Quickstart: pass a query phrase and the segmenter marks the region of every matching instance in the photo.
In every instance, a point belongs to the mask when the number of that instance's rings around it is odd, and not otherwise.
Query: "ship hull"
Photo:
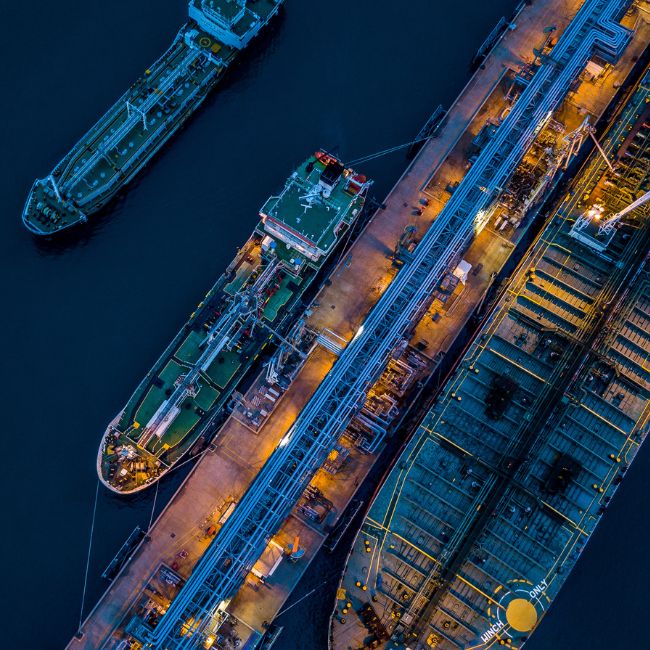
[[[85,223],[114,198],[116,194],[140,172],[183,125],[220,81],[241,51],[225,45],[191,21],[182,27],[170,47],[129,89],[79,141],[45,178],[36,180],[31,188],[22,213],[23,224],[34,236],[51,236]]]
[[[217,428],[226,418],[233,393],[259,366],[260,354],[273,355],[278,347],[284,346],[289,351],[280,366],[293,368],[285,378],[301,366],[297,357],[304,356],[312,338],[294,332],[306,304],[319,285],[333,252],[350,243],[351,237],[341,237],[355,225],[363,209],[368,182],[346,169],[336,189],[326,191],[325,204],[313,204],[309,220],[304,221],[305,207],[299,203],[306,187],[321,188],[316,182],[323,171],[337,166],[327,154],[317,154],[289,179],[280,197],[271,197],[260,213],[262,219],[249,238],[138,386],[126,405],[108,426],[102,438],[97,458],[99,480],[110,490],[120,494],[130,494],[148,488],[194,451],[198,452],[214,437]],[[270,219],[264,210],[274,214],[277,200],[281,203],[280,213],[294,225],[288,215],[294,212],[295,222],[307,231],[307,222],[312,221],[314,237],[321,247],[313,250],[302,241],[292,239],[294,231],[276,219]],[[268,373],[264,389],[257,398],[285,382],[279,378],[283,373],[274,368],[273,380]]]

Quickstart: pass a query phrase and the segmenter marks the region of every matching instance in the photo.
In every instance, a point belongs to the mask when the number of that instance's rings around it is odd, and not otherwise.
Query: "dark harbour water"
[[[46,174],[84,131],[168,45],[187,12],[183,1],[113,0],[109,3],[37,0],[29,3],[2,3],[0,134],[3,158],[0,194],[1,335],[2,353],[0,404],[2,411],[2,607],[1,649],[60,649],[77,628],[96,478],[95,458],[102,431],[257,222],[257,208],[306,154],[320,146],[336,149],[348,160],[409,140],[438,103],[448,106],[468,78],[468,61],[498,18],[512,10],[513,0],[450,2],[419,0],[401,3],[384,0],[288,0],[284,15],[148,169],[110,207],[108,216],[55,244],[36,242],[20,224],[20,210],[34,176]],[[552,649],[650,648],[643,622],[650,571],[646,540],[650,500],[646,490],[650,459],[647,448],[640,456],[556,604],[528,647],[532,650]],[[323,648],[341,555],[315,559],[295,597],[319,587],[284,618],[285,631],[277,647],[282,650]],[[125,500],[100,492],[86,599],[87,612],[106,587],[99,574],[134,527],[149,522],[154,492]],[[375,195],[383,198],[406,164],[402,153],[367,163],[363,171],[376,179]],[[160,509],[183,477],[180,472],[161,483],[156,510]]]

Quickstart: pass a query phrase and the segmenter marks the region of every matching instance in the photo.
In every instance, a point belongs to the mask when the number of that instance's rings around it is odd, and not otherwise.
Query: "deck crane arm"
[[[638,207],[642,206],[650,201],[650,191],[648,191],[632,203],[620,211],[604,219],[600,225],[598,233],[600,235],[607,235],[611,233],[618,222],[626,215]]]
[[[589,122],[589,116],[587,116],[577,129],[567,134],[564,139],[564,145],[560,152],[558,166],[564,163],[562,168],[566,170],[572,158],[578,151],[581,147],[586,135],[588,135],[592,138],[599,153],[612,173],[616,175],[617,173],[607,155],[598,141],[595,135],[596,130]]]
[[[613,166],[611,162],[603,149],[595,135],[596,128],[587,123],[585,128],[587,132],[593,140],[598,151],[610,170],[613,174],[618,175]]]

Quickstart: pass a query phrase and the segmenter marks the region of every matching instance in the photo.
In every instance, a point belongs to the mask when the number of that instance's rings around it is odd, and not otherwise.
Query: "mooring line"
[[[93,540],[94,531],[100,483],[98,479],[97,483],[91,525],[87,557],[81,602],[80,615],[78,630],[80,631],[83,623],[83,616],[87,586]]]

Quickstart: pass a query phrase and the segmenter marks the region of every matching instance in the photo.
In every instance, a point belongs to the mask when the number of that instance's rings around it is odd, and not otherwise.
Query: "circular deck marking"
[[[491,602],[487,608],[487,618],[489,625],[480,634],[477,647],[491,648],[494,644],[501,645],[506,645],[513,650],[520,649],[530,633],[537,625],[550,603],[550,598],[546,595],[547,583],[546,578],[535,584],[526,579],[514,579],[502,585],[498,585],[494,590]]]
[[[514,598],[508,605],[506,609],[506,618],[509,625],[518,632],[528,632],[534,628],[538,617],[535,606],[529,601],[523,598]]]

